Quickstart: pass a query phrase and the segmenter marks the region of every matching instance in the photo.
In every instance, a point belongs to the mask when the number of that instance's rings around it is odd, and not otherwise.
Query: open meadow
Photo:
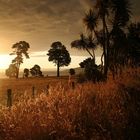
[[[91,82],[80,84],[76,83],[75,89],[72,89],[68,84],[68,77],[54,78],[37,78],[21,79],[15,80],[13,79],[1,80],[1,102],[3,105],[0,110],[0,140],[67,140],[88,140],[92,139],[97,140],[124,140],[128,139],[132,140],[136,140],[140,139],[139,131],[140,129],[140,78],[139,69],[131,70],[128,69],[123,73],[121,77],[116,78],[116,80],[110,79],[107,83],[102,82],[94,84]],[[8,88],[11,88],[13,93],[13,100],[15,100],[11,109],[8,108],[4,105],[6,101],[6,96],[4,94]],[[34,98],[32,96],[32,86],[35,86],[36,94]],[[49,93],[46,93],[46,88],[49,83]]]
[[[54,76],[50,76],[52,77],[36,78],[21,78],[17,79],[13,78],[9,79],[0,79],[0,104],[2,105],[6,105],[7,103],[7,90],[10,89],[12,90],[13,102],[17,101],[17,99],[22,98],[24,95],[27,96],[31,97],[32,96],[33,88],[34,86],[34,91],[36,95],[46,91],[48,89],[48,85],[55,88],[55,87],[58,83],[63,84],[68,84],[68,76],[62,76],[58,78]]]

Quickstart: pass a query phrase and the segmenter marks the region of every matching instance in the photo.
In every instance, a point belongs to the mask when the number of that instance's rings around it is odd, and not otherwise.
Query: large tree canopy
[[[10,78],[16,77],[17,72],[17,68],[14,64],[10,64],[8,70],[7,68],[5,72],[6,76],[8,76]]]
[[[59,68],[64,66],[68,66],[70,64],[71,60],[70,55],[65,46],[63,45],[62,44],[62,43],[58,41],[59,42],[56,42],[52,43],[50,50],[49,50],[47,55],[49,56],[48,60],[51,61],[57,65],[57,75],[59,78]]]
[[[36,64],[36,65],[33,66],[30,70],[31,75],[34,77],[43,77],[42,70],[41,72],[41,67],[40,66]]]
[[[14,64],[16,66],[17,70],[16,75],[16,79],[17,77],[18,79],[20,66],[23,62],[23,56],[26,56],[24,57],[29,58],[28,51],[29,47],[30,49],[29,43],[28,43],[25,41],[21,41],[17,43],[12,46],[13,51],[14,52],[9,55],[16,55],[16,57],[12,60],[12,64]]]

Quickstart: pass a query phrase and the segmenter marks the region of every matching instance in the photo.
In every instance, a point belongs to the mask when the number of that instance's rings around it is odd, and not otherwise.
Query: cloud
[[[34,52],[30,53],[30,57],[38,57],[36,58],[43,57],[47,57],[47,51],[40,51],[38,52]]]
[[[10,45],[5,47],[5,50],[9,50],[13,43],[18,41],[20,40],[24,40],[28,41],[31,45],[31,50],[33,51],[37,51],[44,50],[49,48],[51,43],[58,40],[62,42],[66,45],[70,45],[71,41],[76,38],[81,31],[82,29],[82,18],[84,14],[84,7],[81,3],[80,0],[71,0],[67,1],[63,0],[13,0],[0,0],[0,35],[1,35],[8,40],[12,40]]]
[[[70,49],[72,53],[75,53],[70,48],[70,42],[78,38],[80,33],[84,30],[84,25],[83,27],[82,19],[84,16],[85,12],[90,7],[93,2],[94,5],[94,0],[39,0],[0,0],[0,36],[7,39],[7,42],[11,42],[11,44],[7,44],[5,48],[5,50],[7,50],[11,47],[12,43],[18,42],[20,40],[24,40],[28,41],[31,45],[31,49],[32,51],[36,51],[47,50],[50,46],[50,44],[54,41],[60,41],[64,44]],[[139,10],[135,13],[140,13]],[[79,52],[76,53],[80,54]]]
[[[82,22],[81,22],[85,12],[87,10],[93,5],[95,0],[68,0],[70,1],[62,0],[0,0],[0,22],[1,28],[9,30],[20,31],[26,33],[42,31],[50,32],[50,30],[57,32],[57,30],[61,29],[61,32],[64,32],[64,34],[69,32],[76,31],[76,32],[81,30],[82,26]],[[138,0],[134,0],[135,2],[134,6],[138,8],[134,10],[136,14],[140,14],[140,10],[139,10],[138,6],[140,2]]]
[[[57,29],[61,29],[61,32],[67,32],[71,30],[69,29],[77,30],[77,26],[73,26],[78,23],[82,16],[82,11],[84,11],[80,5],[81,5],[79,1],[71,0],[69,2],[64,0],[14,0],[0,0],[0,6],[1,4],[0,11],[0,22],[1,28],[6,29],[10,31],[19,31],[28,33],[36,31],[47,31],[45,32],[52,30],[56,32],[57,32]]]
[[[73,23],[78,21],[81,14],[82,9],[79,1],[71,0],[68,2],[64,0],[59,0],[61,1],[55,0],[4,0],[0,0],[0,6],[1,4],[0,11],[0,20],[2,22],[6,24],[4,25],[11,29],[13,29],[15,30],[14,26],[18,30],[26,31],[28,30],[29,32],[35,30],[42,30],[42,28],[45,29],[53,29],[56,27],[62,26],[66,27],[66,25],[70,25],[73,20]],[[11,28],[11,24],[12,26],[12,28]]]

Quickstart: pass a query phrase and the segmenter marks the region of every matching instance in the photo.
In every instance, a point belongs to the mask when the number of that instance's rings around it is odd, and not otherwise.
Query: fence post
[[[32,90],[32,96],[34,99],[35,95],[35,87],[33,85]]]
[[[7,91],[7,107],[11,108],[12,104],[12,91],[13,90],[9,89]]]

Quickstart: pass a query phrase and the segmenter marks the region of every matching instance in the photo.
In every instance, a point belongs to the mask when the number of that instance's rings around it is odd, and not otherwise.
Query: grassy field
[[[12,89],[12,91],[14,98],[13,96],[14,101],[19,97],[26,94],[27,95],[31,96],[32,94],[32,88],[34,85],[35,89],[35,93],[38,94],[39,94],[45,91],[47,87],[47,85],[50,85],[51,87],[55,87],[55,85],[59,83],[66,84],[68,83],[68,76],[65,76],[58,78],[54,76],[50,77],[40,78],[28,78],[12,79],[0,79],[0,104],[2,105],[6,105],[7,99],[7,89]]]
[[[64,77],[59,79],[51,77],[52,78],[45,78],[9,80],[1,80],[1,98],[4,105],[5,92],[7,88],[12,88],[15,100],[15,103],[10,110],[4,106],[0,108],[0,140],[94,140],[140,140],[140,133],[139,135],[140,128],[140,73],[140,69],[126,69],[122,75],[114,80],[110,79],[105,83],[102,82],[94,84],[90,82],[81,84],[76,84],[75,90],[68,86],[68,77]],[[35,86],[37,93],[35,98],[31,98],[32,86]],[[49,95],[45,93],[45,89],[48,82],[50,85]]]

